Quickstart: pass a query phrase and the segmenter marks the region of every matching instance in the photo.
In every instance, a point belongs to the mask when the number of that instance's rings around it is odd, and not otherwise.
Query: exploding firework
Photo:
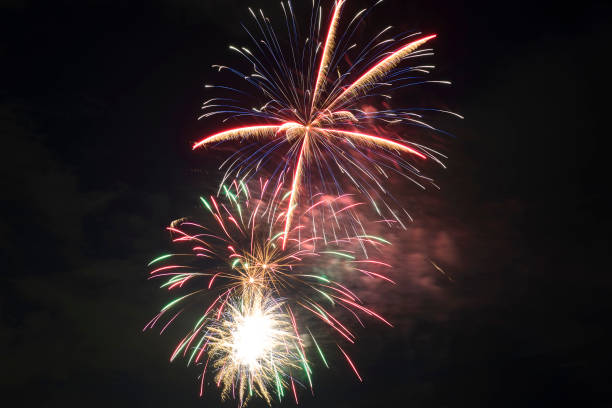
[[[258,91],[250,93],[229,85],[206,85],[221,93],[204,103],[202,119],[222,115],[223,121],[236,123],[195,143],[192,148],[215,146],[226,141],[245,143],[220,165],[224,172],[217,196],[200,199],[211,219],[200,223],[188,218],[177,220],[167,228],[180,251],[151,260],[151,278],[165,278],[162,288],[182,292],[165,306],[144,328],[161,327],[161,333],[189,308],[197,313],[196,322],[177,345],[170,361],[180,356],[203,367],[199,388],[202,395],[208,372],[225,398],[231,395],[242,405],[256,394],[271,403],[274,393],[279,400],[289,391],[298,402],[296,386],[313,387],[312,354],[326,366],[324,341],[318,342],[310,329],[325,327],[340,341],[354,343],[356,338],[350,323],[366,315],[392,325],[360,300],[354,289],[355,277],[393,282],[384,271],[391,266],[374,258],[389,241],[367,233],[358,208],[368,202],[383,222],[404,225],[401,207],[385,187],[393,173],[408,178],[420,187],[435,183],[417,168],[419,161],[430,160],[442,165],[443,155],[417,141],[408,141],[404,130],[412,126],[421,131],[445,133],[426,123],[430,114],[437,112],[460,115],[428,107],[391,109],[389,92],[423,83],[449,83],[424,79],[434,66],[402,63],[433,54],[423,46],[436,37],[409,32],[389,37],[389,26],[361,45],[354,42],[354,34],[376,5],[358,12],[346,23],[341,16],[346,0],[336,0],[327,20],[318,4],[312,10],[309,28],[301,34],[291,1],[281,2],[287,35],[283,46],[269,18],[261,11],[249,10],[256,24],[257,35],[246,29],[256,48],[229,47],[247,60],[251,71],[246,74],[229,66],[214,65],[220,72],[239,76]],[[335,348],[361,382],[361,376],[349,355],[337,342]],[[257,195],[248,189],[258,182]]]
[[[229,47],[248,61],[253,71],[248,74],[227,66],[215,65],[218,70],[236,74],[257,90],[256,95],[228,86],[206,85],[216,90],[229,92],[228,97],[216,97],[204,102],[202,118],[224,115],[224,122],[251,118],[250,122],[212,134],[194,144],[194,149],[236,139],[248,143],[221,165],[227,169],[223,181],[234,178],[247,180],[271,161],[274,152],[282,152],[282,158],[272,173],[274,182],[288,186],[290,191],[287,204],[282,246],[286,244],[298,206],[313,206],[318,194],[341,195],[354,188],[363,195],[381,217],[404,225],[393,199],[381,180],[397,172],[422,187],[433,182],[417,169],[414,162],[429,158],[441,164],[441,154],[423,145],[408,141],[396,135],[396,124],[412,125],[430,131],[439,131],[424,121],[424,115],[433,111],[455,113],[428,108],[392,109],[388,106],[389,91],[424,83],[449,83],[445,81],[428,81],[423,77],[433,67],[428,65],[401,66],[400,62],[430,55],[432,50],[420,48],[436,35],[420,36],[419,32],[386,38],[389,26],[363,45],[353,43],[354,33],[373,8],[361,10],[341,29],[341,12],[346,2],[339,0],[334,5],[327,28],[322,28],[322,7],[313,7],[311,26],[304,34],[300,34],[291,2],[281,2],[287,33],[287,47],[283,47],[269,18],[261,11],[249,10],[257,26],[258,35],[246,30],[256,46],[253,50],[243,47]],[[341,175],[347,178],[349,189],[339,180]],[[252,106],[244,105],[252,100]],[[252,141],[261,138],[262,143]]]
[[[317,321],[337,334],[339,340],[354,343],[356,337],[346,320],[351,317],[361,324],[360,315],[371,316],[391,326],[382,316],[362,304],[359,298],[349,287],[355,273],[367,279],[378,279],[393,282],[380,270],[391,266],[363,254],[376,252],[388,242],[382,238],[365,234],[349,236],[339,234],[348,232],[339,221],[341,214],[355,205],[346,201],[347,197],[323,197],[298,218],[309,220],[313,212],[317,217],[327,214],[327,225],[335,224],[335,234],[325,239],[298,225],[284,246],[283,233],[286,213],[277,214],[278,206],[274,204],[278,191],[273,190],[266,194],[268,182],[260,181],[261,188],[258,194],[251,192],[244,183],[235,182],[223,187],[224,198],[201,198],[201,202],[213,222],[197,223],[188,218],[177,220],[167,228],[181,252],[159,256],[151,262],[150,278],[166,278],[162,287],[172,291],[186,291],[163,307],[145,328],[161,327],[161,333],[188,308],[200,309],[198,321],[177,345],[171,357],[171,361],[180,356],[187,358],[189,363],[204,364],[201,381],[202,393],[207,369],[215,369],[214,378],[224,397],[230,394],[242,403],[255,393],[270,402],[270,390],[274,390],[280,400],[289,388],[297,402],[296,384],[312,386],[312,371],[306,341],[317,350],[314,354],[324,365],[328,364],[323,351],[307,324]],[[356,375],[361,378],[349,356],[340,348],[341,353]],[[250,343],[242,341],[247,337],[251,338]]]
[[[222,386],[222,396],[233,395],[241,404],[255,393],[271,403],[270,389],[275,390],[279,400],[283,396],[286,388],[293,384],[294,373],[310,369],[298,344],[300,340],[292,328],[290,317],[282,310],[282,304],[260,291],[256,290],[227,302],[225,307],[218,319],[210,318],[203,324],[208,326],[207,333],[203,338],[208,345],[209,361],[213,361],[212,366],[216,370],[215,379],[218,386]]]

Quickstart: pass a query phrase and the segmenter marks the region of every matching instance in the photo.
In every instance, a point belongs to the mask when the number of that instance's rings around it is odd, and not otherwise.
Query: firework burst
[[[391,266],[380,261],[360,255],[366,249],[373,253],[389,243],[382,238],[368,235],[338,236],[342,230],[339,218],[353,203],[340,204],[343,198],[323,198],[298,218],[309,219],[311,213],[327,214],[327,224],[336,224],[338,234],[327,239],[307,233],[301,225],[295,226],[296,231],[283,247],[284,216],[274,213],[279,209],[265,192],[253,193],[242,183],[235,182],[223,187],[224,199],[201,198],[201,202],[213,222],[197,223],[186,217],[174,222],[167,228],[180,252],[160,256],[151,262],[151,278],[165,279],[162,288],[183,293],[164,306],[145,328],[161,327],[161,333],[189,307],[200,311],[198,320],[177,345],[171,356],[171,361],[182,355],[189,363],[204,364],[201,381],[202,393],[207,370],[214,369],[214,378],[224,397],[231,395],[242,403],[255,393],[270,402],[272,389],[280,400],[289,388],[297,402],[296,385],[312,387],[312,369],[308,354],[316,355],[327,366],[325,354],[307,325],[317,320],[338,335],[338,340],[354,343],[356,336],[347,321],[347,316],[362,324],[362,316],[369,316],[391,325],[387,320],[373,310],[365,306],[344,280],[357,273],[367,279],[380,279],[393,283],[381,270]],[[357,376],[361,378],[349,356],[340,348],[341,353]],[[314,354],[307,350],[306,340],[316,350]],[[244,343],[245,336],[251,338],[252,342]],[[276,196],[278,192],[271,191],[269,195]],[[334,211],[332,203],[340,207]],[[270,185],[262,180],[261,186]]]
[[[322,29],[322,8],[314,6],[310,28],[300,36],[291,2],[282,3],[289,47],[283,48],[269,18],[261,11],[249,10],[257,26],[258,35],[246,30],[254,42],[254,49],[230,46],[232,50],[244,57],[253,69],[249,75],[230,67],[217,65],[216,69],[237,75],[258,90],[256,96],[228,86],[208,86],[215,89],[231,92],[229,97],[216,97],[205,102],[202,108],[205,112],[201,117],[225,116],[223,122],[251,118],[251,122],[210,135],[194,144],[194,149],[232,140],[246,141],[247,145],[231,156],[222,166],[227,168],[224,179],[235,178],[246,180],[271,161],[274,152],[283,152],[283,158],[273,171],[273,182],[288,186],[290,191],[287,203],[282,246],[286,245],[296,209],[300,205],[312,206],[318,194],[342,195],[350,190],[339,181],[341,173],[349,180],[348,184],[365,196],[379,215],[404,225],[393,199],[381,180],[397,172],[423,188],[433,181],[421,174],[414,162],[429,158],[439,163],[442,155],[427,147],[395,136],[397,123],[414,126],[431,131],[439,131],[424,121],[423,115],[433,111],[452,113],[428,108],[396,109],[371,107],[382,99],[388,107],[389,91],[418,84],[448,81],[429,81],[422,78],[434,67],[426,65],[399,66],[403,61],[431,55],[431,50],[421,48],[437,35],[403,34],[387,38],[388,27],[361,46],[353,42],[353,34],[372,9],[361,10],[341,30],[341,12],[346,2],[341,0],[335,3],[326,29]],[[251,99],[253,106],[243,105]],[[365,110],[366,100],[372,104]]]
[[[218,386],[222,386],[222,396],[226,397],[231,394],[241,405],[255,393],[271,403],[270,390],[275,390],[279,400],[284,394],[285,390],[293,381],[293,373],[311,369],[306,365],[300,365],[304,361],[298,339],[292,327],[290,318],[282,309],[283,304],[260,291],[256,290],[227,302],[225,309],[219,319],[209,317],[207,333],[203,338],[208,346],[208,357],[216,371],[215,381]]]

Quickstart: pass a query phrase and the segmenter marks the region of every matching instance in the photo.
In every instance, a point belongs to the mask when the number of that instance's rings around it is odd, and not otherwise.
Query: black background
[[[444,144],[449,171],[434,172],[442,189],[416,195],[399,189],[397,196],[409,201],[419,238],[403,240],[406,251],[444,266],[446,277],[430,266],[396,289],[385,311],[397,327],[393,330],[371,322],[351,352],[365,380],[359,384],[339,356],[332,357],[333,369],[316,368],[314,397],[302,391],[300,405],[340,407],[399,406],[428,407],[555,406],[611,406],[606,328],[609,323],[609,229],[607,140],[605,83],[610,75],[602,57],[609,53],[610,7],[601,3],[581,2],[562,7],[561,2],[435,2],[389,0],[370,18],[362,39],[391,23],[398,30],[437,32],[434,79],[451,79],[454,86],[401,93],[396,100],[434,102],[464,114],[466,119],[438,123],[456,135]],[[216,77],[209,65],[229,60],[228,43],[248,43],[238,22],[249,22],[247,6],[261,7],[278,20],[281,10],[277,1],[247,3],[215,0],[156,0],[148,2],[65,1],[54,2],[4,1],[0,10],[2,83],[0,113],[2,136],[2,263],[1,314],[2,386],[24,406],[219,406],[218,392],[210,384],[202,401],[197,396],[197,370],[167,363],[175,338],[140,331],[168,297],[146,278],[146,262],[170,246],[163,228],[171,220],[196,211],[198,194],[209,192],[217,184],[220,154],[190,151],[191,143],[219,126],[213,121],[196,121],[200,103],[211,96],[202,86]],[[352,13],[371,2],[353,0],[346,7]],[[413,277],[406,263],[392,259],[399,272]]]

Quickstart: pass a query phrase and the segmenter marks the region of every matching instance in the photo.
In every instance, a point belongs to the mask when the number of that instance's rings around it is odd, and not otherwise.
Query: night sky
[[[609,159],[604,147],[610,131],[596,125],[610,115],[604,111],[609,99],[599,95],[610,74],[598,59],[609,52],[610,7],[601,3],[578,2],[566,7],[559,2],[453,2],[388,0],[373,14],[358,39],[364,39],[390,24],[398,31],[436,32],[433,79],[452,80],[452,87],[429,86],[396,94],[397,105],[433,104],[462,113],[466,119],[444,119],[434,123],[455,135],[434,142],[448,157],[448,170],[428,169],[442,189],[421,192],[399,178],[392,187],[416,220],[407,231],[393,232],[396,287],[385,287],[385,295],[371,288],[365,297],[377,303],[396,328],[369,321],[350,351],[365,381],[360,384],[340,357],[331,353],[332,370],[316,367],[314,395],[301,391],[301,407],[473,407],[612,406],[606,329],[610,322],[609,245]],[[140,331],[169,297],[156,282],[147,281],[147,261],[171,248],[165,226],[174,219],[199,213],[198,195],[211,193],[217,184],[223,152],[191,152],[191,143],[220,126],[214,120],[196,121],[201,102],[213,96],[203,86],[217,79],[211,65],[233,61],[228,44],[249,45],[239,22],[249,22],[248,6],[260,7],[281,24],[279,1],[157,0],[146,2],[69,1],[42,2],[11,0],[0,5],[2,85],[0,89],[0,126],[2,138],[1,304],[2,396],[19,398],[15,406],[169,407],[236,406],[232,401],[221,405],[217,390],[210,383],[203,399],[198,398],[197,368],[185,367],[184,361],[167,362],[179,334]],[[374,1],[350,0],[346,9],[351,14]],[[280,406],[295,406],[288,398]],[[433,260],[446,274],[432,267]]]

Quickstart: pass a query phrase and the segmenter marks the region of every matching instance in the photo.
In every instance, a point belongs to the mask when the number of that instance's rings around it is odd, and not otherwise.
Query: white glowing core
[[[237,326],[236,330],[232,333],[233,341],[233,357],[235,362],[242,365],[246,365],[251,370],[256,369],[259,365],[259,361],[267,355],[273,346],[273,323],[271,319],[261,314],[252,314],[254,315],[244,316],[242,320]]]

